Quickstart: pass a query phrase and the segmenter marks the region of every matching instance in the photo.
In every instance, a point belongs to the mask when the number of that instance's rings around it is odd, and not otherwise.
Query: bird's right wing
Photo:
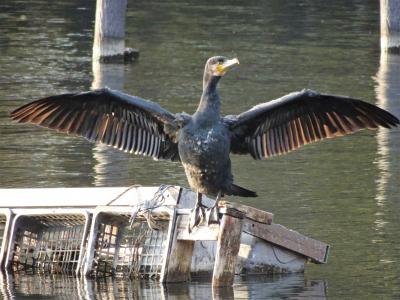
[[[81,136],[91,141],[105,144],[126,152],[150,156],[156,159],[179,160],[176,138],[178,130],[175,120],[175,115],[164,109],[156,103],[106,88],[88,92],[63,94],[37,100],[27,104],[11,112],[11,118],[21,123],[31,123],[47,128],[54,129],[60,132]]]
[[[256,159],[265,159],[271,156],[283,154],[296,149],[306,144],[320,140],[352,133],[364,128],[376,129],[380,126],[388,128],[399,125],[399,120],[388,112],[376,106],[360,100],[341,96],[321,94],[310,90],[305,90],[289,94],[281,98],[258,105],[247,111],[235,116],[227,116],[222,119],[231,132],[231,152],[238,154],[250,154]]]

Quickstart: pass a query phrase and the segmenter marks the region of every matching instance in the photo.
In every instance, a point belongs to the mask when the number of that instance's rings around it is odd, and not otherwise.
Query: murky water
[[[175,184],[187,186],[183,170],[178,164],[155,162],[150,159],[130,156],[92,145],[81,139],[66,136],[34,127],[12,124],[7,114],[19,105],[43,96],[70,91],[86,90],[103,84],[156,101],[171,111],[193,112],[198,104],[204,63],[208,57],[218,54],[238,57],[242,64],[224,78],[220,87],[223,111],[227,114],[238,113],[258,103],[307,87],[326,92],[354,96],[388,109],[400,117],[400,56],[379,57],[379,15],[376,1],[226,1],[184,1],[180,2],[130,1],[127,22],[127,46],[140,48],[141,56],[137,64],[92,66],[91,51],[95,1],[17,1],[1,0],[0,8],[0,187],[113,186]],[[304,275],[238,279],[232,290],[212,291],[210,285],[202,283],[162,287],[155,283],[116,281],[81,281],[74,278],[2,275],[1,290],[2,297],[40,299],[117,299],[121,298],[174,299],[275,298],[400,298],[400,130],[367,132],[307,146],[291,154],[259,163],[248,157],[233,157],[233,167],[237,183],[258,192],[258,199],[234,199],[275,213],[275,221],[332,245],[328,265],[309,265]]]

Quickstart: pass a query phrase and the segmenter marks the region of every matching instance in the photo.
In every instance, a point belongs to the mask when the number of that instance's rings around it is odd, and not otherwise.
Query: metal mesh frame
[[[43,215],[39,216],[22,216],[18,225],[14,241],[12,260],[13,271],[21,271],[45,273],[50,273],[54,274],[59,273],[73,273],[76,269],[79,262],[79,258],[86,220],[83,215]]]
[[[113,222],[114,218],[103,217],[99,224],[94,255],[93,275],[99,277],[114,275],[120,277],[135,277],[159,279],[164,261],[164,255],[168,242],[167,238],[169,219],[156,220],[161,230],[154,230],[150,229],[146,221],[138,217],[130,227],[128,216],[120,215],[120,223]]]
[[[0,250],[3,244],[3,241],[5,233],[6,224],[7,220],[7,216],[3,214],[0,213]]]

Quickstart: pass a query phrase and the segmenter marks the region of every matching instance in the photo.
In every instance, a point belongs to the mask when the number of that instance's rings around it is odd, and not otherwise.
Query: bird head
[[[223,56],[215,56],[208,59],[205,68],[205,73],[208,73],[209,75],[216,76],[224,76],[226,72],[234,66],[238,64],[239,64],[239,60],[237,58],[229,59]]]
[[[217,77],[219,78],[225,75],[227,71],[237,64],[239,64],[239,60],[237,58],[229,59],[223,56],[216,56],[209,58],[206,63],[204,72],[203,81],[203,90],[204,90],[206,86],[208,81],[213,77]]]

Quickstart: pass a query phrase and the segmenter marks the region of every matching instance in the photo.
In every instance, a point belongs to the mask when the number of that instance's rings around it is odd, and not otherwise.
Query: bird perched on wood
[[[256,193],[233,183],[230,154],[250,154],[255,160],[262,160],[277,155],[285,154],[311,142],[352,133],[364,128],[375,129],[380,126],[390,128],[399,125],[399,119],[388,112],[376,106],[360,100],[341,96],[323,94],[310,90],[295,92],[278,99],[263,103],[237,115],[220,116],[220,100],[217,89],[218,83],[228,70],[239,63],[238,58],[231,59],[221,56],[209,58],[205,66],[203,81],[203,90],[198,108],[193,115],[182,113],[172,113],[153,102],[110,89],[102,89],[80,93],[69,93],[36,100],[17,109],[11,113],[12,119],[22,123],[31,123],[62,132],[82,136],[91,141],[106,144],[127,152],[150,156],[154,158],[182,162],[191,189],[197,193],[197,203],[190,224],[191,228],[199,224],[204,218],[209,217],[209,222],[218,221],[218,200],[224,195],[236,195],[246,197],[255,197]],[[215,207],[206,213],[201,201],[202,193],[217,198]]]

